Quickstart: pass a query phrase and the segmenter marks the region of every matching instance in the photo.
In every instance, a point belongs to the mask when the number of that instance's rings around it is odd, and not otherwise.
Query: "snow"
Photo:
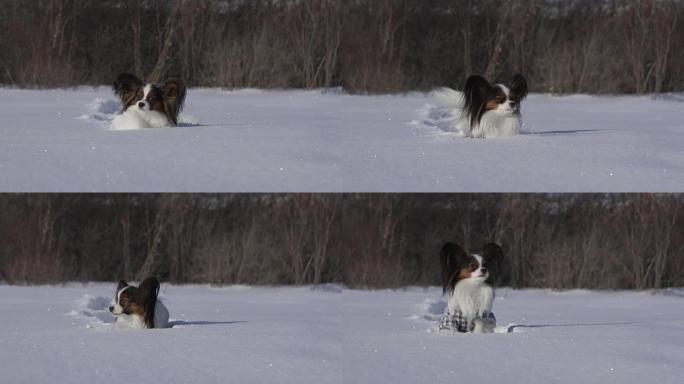
[[[26,287],[0,286],[0,320],[0,383],[110,383],[133,382],[172,383],[339,383],[342,356],[339,336],[340,320],[338,308],[340,293],[302,288],[260,288],[240,287],[214,288],[203,286],[169,286],[163,283],[161,299],[170,310],[173,329],[132,330],[114,321],[107,308],[113,301],[116,283],[79,285]]]
[[[161,191],[226,192],[444,192],[672,192],[684,189],[684,99],[677,94],[656,98],[645,96],[555,96],[532,94],[523,102],[523,133],[510,139],[469,139],[454,131],[453,118],[434,95],[414,93],[397,96],[355,96],[340,92],[191,89],[187,95],[185,122],[174,128],[113,131],[110,125],[120,108],[110,89],[41,90],[0,89],[0,192],[157,192]]]
[[[0,286],[0,383],[38,383],[69,382],[106,383],[125,381],[176,383],[380,383],[453,383],[458,382],[501,383],[513,382],[538,383],[679,383],[684,364],[684,292],[680,289],[659,293],[526,290],[498,289],[494,308],[500,327],[509,333],[444,335],[435,331],[445,304],[439,288],[368,291],[343,289],[338,286],[309,287],[177,286],[162,284],[162,299],[170,309],[173,329],[133,330],[115,324],[107,309],[113,299],[116,283],[33,287]]]

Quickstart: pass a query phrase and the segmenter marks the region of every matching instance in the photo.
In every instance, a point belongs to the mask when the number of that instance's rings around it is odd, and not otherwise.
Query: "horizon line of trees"
[[[459,89],[469,74],[480,74],[490,79],[507,80],[515,71],[527,75],[532,91],[559,93],[655,93],[684,91],[684,0],[286,0],[44,0],[38,1],[0,0],[0,85],[34,88],[111,84],[119,72],[132,72],[152,83],[169,76],[180,76],[191,86],[238,88],[320,88],[341,87],[352,93],[388,93],[448,86]]]
[[[0,196],[0,282],[11,284],[42,284],[75,281],[109,281],[141,279],[152,274],[169,283],[250,284],[314,284],[337,283],[356,288],[379,288],[440,284],[438,254],[443,243],[451,240],[476,253],[487,241],[501,244],[505,255],[501,271],[492,283],[514,287],[613,289],[645,289],[684,286],[684,195],[675,194],[547,194],[158,194],[4,194]]]

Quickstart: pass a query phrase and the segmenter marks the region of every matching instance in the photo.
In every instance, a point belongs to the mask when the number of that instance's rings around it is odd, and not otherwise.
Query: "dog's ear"
[[[503,258],[503,250],[498,244],[494,243],[487,243],[483,248],[483,259],[489,261],[500,262]]]
[[[459,267],[468,259],[468,255],[458,244],[451,242],[447,242],[442,247],[440,253],[440,261],[443,290],[443,295],[448,290],[452,288],[455,283],[454,280],[454,276],[458,274]]]
[[[142,98],[142,97],[139,93],[143,86],[142,81],[135,75],[128,73],[121,73],[117,78],[112,87],[114,92],[120,99],[123,107],[126,108]]]
[[[519,102],[523,100],[528,94],[528,85],[526,80],[524,76],[520,74],[515,74],[511,79],[509,88],[511,92],[511,98]]]
[[[484,245],[482,253],[482,257],[491,277],[490,276],[490,280],[493,284],[498,285],[503,282],[503,277],[500,273],[502,269],[501,267],[504,256],[503,249],[498,244],[494,243],[489,243]]]
[[[129,285],[128,284],[125,280],[120,280],[118,284],[117,291],[117,292]]]
[[[159,280],[155,277],[148,277],[142,281],[138,288],[139,289],[139,293],[144,300],[152,296],[156,299],[159,291],[160,285]]]
[[[154,319],[154,314],[160,285],[159,280],[155,277],[148,277],[142,281],[138,288],[138,293],[140,300],[143,304],[145,313],[144,318],[144,323],[147,328],[155,328]]]
[[[496,92],[494,88],[483,76],[474,75],[467,78],[463,91],[463,97],[464,99],[463,110],[465,114],[469,119],[471,129],[475,124],[479,122],[482,116],[486,111],[486,105],[488,101],[494,99],[496,96]]]
[[[182,109],[186,95],[186,87],[183,81],[179,79],[173,79],[167,81],[161,88],[163,98],[163,102],[166,114],[170,117],[174,124],[177,124],[178,115]]]

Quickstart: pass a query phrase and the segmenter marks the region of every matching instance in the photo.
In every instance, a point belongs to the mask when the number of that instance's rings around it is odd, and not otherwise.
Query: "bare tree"
[[[159,267],[163,260],[164,256],[162,252],[162,243],[167,227],[169,218],[170,210],[176,201],[176,197],[172,195],[161,195],[157,201],[155,209],[151,213],[151,219],[147,224],[147,239],[146,255],[143,263],[135,277],[140,281],[149,276],[153,276]]]
[[[189,0],[173,0],[170,6],[169,16],[168,17],[164,29],[164,36],[163,43],[156,62],[152,70],[146,78],[153,83],[159,82],[161,78],[165,75],[168,64],[171,58],[171,54],[176,36],[180,27],[182,11],[188,7],[192,7]]]
[[[513,8],[513,2],[510,0],[505,0],[503,5],[499,5],[493,9],[499,10],[498,18],[495,29],[491,33],[489,37],[489,55],[486,68],[484,72],[485,78],[491,79],[495,76],[500,57],[503,52],[503,48],[506,41],[510,34],[509,30],[510,24],[510,20]]]

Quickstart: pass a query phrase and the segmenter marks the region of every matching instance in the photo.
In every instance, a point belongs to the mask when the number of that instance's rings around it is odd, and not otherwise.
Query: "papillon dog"
[[[446,242],[442,248],[440,254],[441,273],[443,286],[443,294],[447,294],[447,305],[439,330],[448,330],[461,332],[492,333],[497,324],[492,310],[494,295],[494,290],[486,281],[498,271],[503,255],[502,249],[499,245],[492,243],[485,245],[481,254],[470,254],[464,251],[458,244],[451,242]]]
[[[125,281],[121,280],[118,285],[115,297],[114,306],[109,307],[110,313],[115,316],[117,323],[122,323],[132,328],[142,329],[153,328],[169,328],[169,312],[162,302],[158,300],[158,295],[160,284],[157,278],[153,277],[148,277],[137,287],[130,285]]]
[[[491,84],[483,77],[474,75],[467,78],[463,92],[463,102],[462,111],[469,128],[469,137],[480,138],[509,137],[519,134],[521,130],[521,103],[528,94],[528,86],[525,77],[520,74],[515,74],[507,85],[501,84]]]
[[[113,84],[113,91],[120,99],[123,109],[123,113],[115,117],[112,123],[116,128],[117,124],[120,129],[155,128],[177,126],[180,112],[182,110],[186,95],[186,88],[182,80],[178,79],[167,80],[163,85],[145,84],[136,76],[128,73],[121,73]]]

